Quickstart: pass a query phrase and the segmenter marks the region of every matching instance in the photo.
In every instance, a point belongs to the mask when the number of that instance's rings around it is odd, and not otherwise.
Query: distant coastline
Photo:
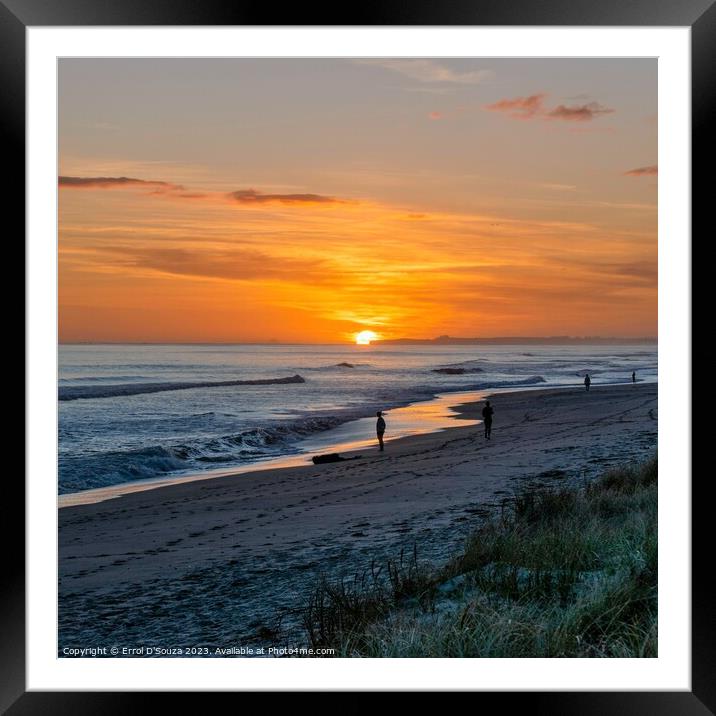
[[[617,345],[640,344],[654,344],[658,342],[656,337],[611,337],[589,336],[584,337],[562,336],[538,337],[531,336],[489,337],[482,338],[476,337],[468,338],[453,337],[446,335],[431,339],[421,338],[408,338],[377,340],[372,342],[376,345],[468,345],[472,344],[491,345]]]

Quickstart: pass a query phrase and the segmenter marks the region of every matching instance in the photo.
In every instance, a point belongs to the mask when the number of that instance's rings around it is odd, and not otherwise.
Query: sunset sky
[[[59,60],[59,329],[62,342],[346,342],[365,329],[384,337],[557,335],[656,336],[657,321],[657,60],[395,59]]]

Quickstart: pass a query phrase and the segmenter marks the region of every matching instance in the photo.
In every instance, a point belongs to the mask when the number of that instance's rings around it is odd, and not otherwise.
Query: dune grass
[[[304,611],[304,625],[312,647],[334,647],[339,657],[657,657],[657,459],[642,463],[611,470],[582,489],[530,491],[516,497],[500,515],[480,526],[468,537],[463,552],[440,568],[420,564],[416,550],[378,568],[374,566],[352,579],[333,582],[325,578],[317,585]]]

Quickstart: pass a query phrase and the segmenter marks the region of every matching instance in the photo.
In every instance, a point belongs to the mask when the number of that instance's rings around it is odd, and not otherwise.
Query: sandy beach
[[[361,449],[361,459],[341,463],[262,471],[181,484],[130,494],[100,503],[62,508],[59,512],[59,648],[89,646],[272,646],[286,630],[300,637],[301,609],[319,575],[351,575],[416,545],[420,559],[440,562],[454,553],[472,526],[516,492],[530,486],[572,484],[593,478],[606,468],[654,453],[657,442],[657,387],[656,383],[602,387],[524,391],[496,395],[493,440],[485,441],[481,425],[454,428],[438,433],[406,438],[387,444],[385,453]],[[465,417],[478,418],[482,403],[466,403],[458,409]]]

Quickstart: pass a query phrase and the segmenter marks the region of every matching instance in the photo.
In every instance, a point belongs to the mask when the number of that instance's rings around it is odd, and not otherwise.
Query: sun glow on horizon
[[[378,339],[380,337],[374,332],[369,330],[365,330],[355,334],[355,341],[357,345],[370,345],[371,342]]]
[[[58,335],[62,343],[254,343],[339,344],[362,353],[376,343],[442,336],[655,336],[658,328],[658,71],[654,58],[455,58],[356,63],[349,58],[222,58],[187,60],[130,57],[99,61],[68,57],[59,62],[58,150]],[[478,84],[483,68],[498,74],[500,81]],[[401,90],[385,90],[400,77]]]

